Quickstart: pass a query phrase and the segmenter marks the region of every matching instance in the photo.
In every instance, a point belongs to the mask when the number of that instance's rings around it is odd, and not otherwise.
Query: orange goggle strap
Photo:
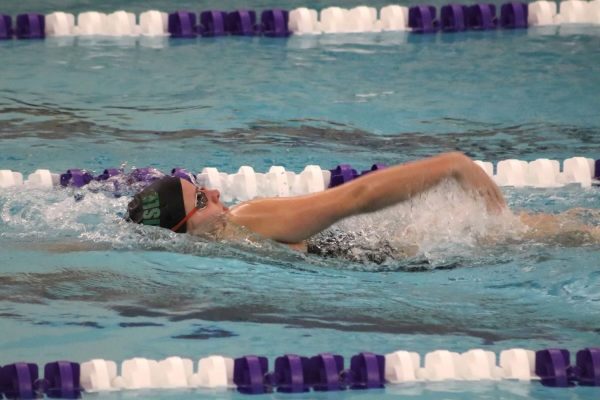
[[[200,209],[196,207],[194,207],[182,220],[173,227],[171,229],[172,231],[177,233],[178,230]]]

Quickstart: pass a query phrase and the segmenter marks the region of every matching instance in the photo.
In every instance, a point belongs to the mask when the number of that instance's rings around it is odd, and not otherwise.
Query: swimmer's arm
[[[600,226],[588,225],[581,218],[583,214],[590,212],[596,212],[596,210],[592,210],[580,208],[574,208],[558,214],[533,213],[521,212],[518,216],[522,223],[529,228],[524,234],[524,238],[561,243],[573,243],[574,238],[590,243],[600,243]]]
[[[501,191],[486,173],[468,157],[458,152],[452,152],[420,160],[398,165],[385,169],[376,171],[340,187],[347,186],[350,193],[346,193],[346,201],[355,201],[356,207],[354,214],[377,211],[412,198],[439,184],[442,180],[454,179],[466,190],[482,197],[489,211],[498,212],[505,208],[506,204]]]
[[[281,198],[259,199],[244,203],[230,210],[230,217],[232,221],[266,237],[284,243],[298,243],[322,231],[341,219],[363,213],[373,212],[409,199],[429,189],[446,179],[455,179],[466,189],[474,191],[483,196],[490,210],[499,210],[506,206],[500,191],[483,170],[467,157],[459,153],[447,153],[438,156],[395,166],[374,172],[332,189],[308,195],[290,198]]]

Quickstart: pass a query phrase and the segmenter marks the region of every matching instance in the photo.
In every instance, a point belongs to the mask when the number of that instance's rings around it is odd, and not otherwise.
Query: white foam
[[[375,213],[361,215],[349,218],[338,223],[333,227],[344,232],[354,232],[358,234],[355,252],[357,260],[361,258],[360,252],[378,248],[383,241],[389,244],[398,252],[397,256],[401,258],[412,257],[424,257],[433,265],[446,262],[454,257],[461,257],[474,251],[479,251],[491,243],[500,242],[523,233],[527,228],[509,210],[499,215],[489,214],[483,201],[464,191],[459,185],[452,181],[446,181],[434,188],[408,201]]]

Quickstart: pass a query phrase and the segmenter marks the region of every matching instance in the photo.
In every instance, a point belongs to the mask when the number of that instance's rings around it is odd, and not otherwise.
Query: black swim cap
[[[158,226],[170,229],[182,220],[186,215],[180,178],[172,177],[165,177],[157,180],[140,192],[134,196],[133,200],[128,205],[127,220],[141,224]],[[186,224],[185,223],[178,229],[177,233],[186,233]]]

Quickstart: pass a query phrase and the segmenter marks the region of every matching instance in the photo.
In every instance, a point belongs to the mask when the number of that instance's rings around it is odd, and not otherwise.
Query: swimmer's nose
[[[220,198],[220,193],[218,190],[214,189],[206,189],[205,192],[207,196],[210,200],[214,202],[218,202]]]

